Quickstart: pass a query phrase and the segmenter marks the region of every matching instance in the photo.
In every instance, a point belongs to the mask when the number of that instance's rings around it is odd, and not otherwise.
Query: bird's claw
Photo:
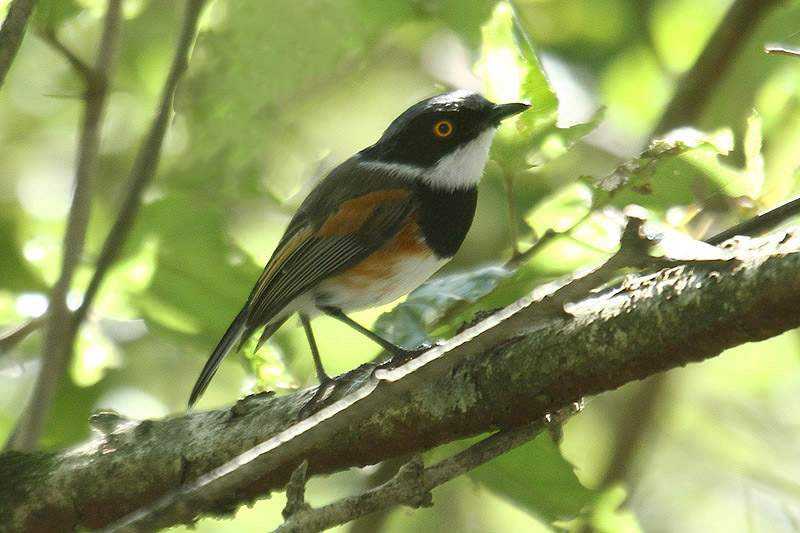
[[[426,352],[436,345],[425,342],[413,349],[399,349],[393,353],[391,357],[379,365],[379,368],[387,370],[396,368]]]

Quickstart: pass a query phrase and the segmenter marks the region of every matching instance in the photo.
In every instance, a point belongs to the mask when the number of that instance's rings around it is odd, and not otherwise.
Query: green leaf
[[[538,149],[547,133],[556,129],[558,100],[545,75],[535,51],[515,18],[511,6],[502,3],[497,5],[490,20],[482,29],[482,55],[475,68],[476,73],[486,80],[488,97],[495,102],[502,103],[527,100],[532,104],[532,108],[505,122],[496,135],[493,145],[493,154],[504,169],[505,174],[511,176],[524,165],[524,158],[528,152]]]
[[[307,140],[308,130],[298,126],[309,119],[325,120],[313,109],[308,109],[308,92],[327,96],[341,81],[330,75],[343,60],[359,62],[366,52],[369,41],[381,28],[379,19],[359,15],[356,1],[320,0],[314,3],[313,16],[309,16],[308,5],[294,2],[233,2],[225,4],[224,15],[198,37],[194,55],[202,59],[194,62],[176,99],[176,109],[185,117],[193,138],[184,163],[185,168],[195,169],[197,174],[217,176],[222,194],[237,195],[227,187],[250,186],[249,194],[263,194],[262,180],[270,179],[272,187],[284,186],[287,179],[294,188],[298,174],[284,171],[282,165],[298,155],[306,161],[313,161],[320,156],[308,149],[315,147]],[[286,150],[284,144],[294,142],[298,138],[305,153]],[[265,172],[262,166],[265,150],[271,167],[277,166],[276,172]],[[272,146],[264,141],[275,135]],[[332,115],[341,121],[341,112]]]
[[[511,6],[500,2],[493,12],[491,20],[482,29],[482,55],[475,69],[487,82],[487,97],[497,102],[511,102],[526,99],[533,103],[533,108],[520,115],[519,122],[530,128],[538,121],[555,122],[558,103],[555,93],[550,86],[533,49],[520,28],[516,24]]]
[[[526,215],[525,220],[534,230],[539,235],[543,234],[548,228],[557,231],[565,231],[577,223],[588,214],[592,203],[591,189],[583,183],[572,183],[556,191],[550,196],[544,199],[532,210]]]
[[[565,531],[573,532],[592,531],[599,533],[641,533],[643,530],[632,511],[622,508],[627,498],[627,492],[622,486],[616,485],[597,494],[594,505],[585,509],[581,516],[573,520],[567,521],[558,521],[554,524]]]
[[[431,326],[435,325],[460,306],[472,303],[493,291],[500,281],[510,276],[512,272],[499,265],[492,265],[470,272],[458,273],[439,277],[427,282],[409,294],[405,302],[399,304],[390,311],[381,315],[374,324],[374,329],[378,334],[385,335],[401,346],[413,348],[428,340],[427,332]]]
[[[536,51],[510,5],[503,3],[497,5],[490,20],[482,29],[482,55],[475,68],[476,73],[486,80],[488,98],[499,103],[518,101],[529,101],[532,108],[503,123],[496,136],[492,148],[493,158],[500,164],[507,179],[512,178],[526,166],[540,166],[562,155],[579,139],[594,129],[604,117],[604,108],[596,112],[590,121],[565,128],[557,128],[558,110],[558,99],[550,84],[538,58]]]
[[[592,506],[597,499],[598,495],[581,484],[575,475],[573,466],[563,458],[558,446],[546,432],[532,441],[501,456],[470,472],[469,476],[480,482],[490,490],[549,523],[561,519],[578,516],[585,508]]]
[[[720,159],[733,149],[733,137],[729,130],[724,130],[711,135],[689,129],[676,131],[670,139],[656,141],[640,155],[622,165],[606,177],[587,180],[595,187],[594,209],[609,204],[621,207],[630,204],[638,204],[654,210],[661,210],[674,205],[686,205],[698,199],[703,200],[715,194],[723,194],[733,197],[743,196],[758,197],[762,180],[746,171],[725,166]]]

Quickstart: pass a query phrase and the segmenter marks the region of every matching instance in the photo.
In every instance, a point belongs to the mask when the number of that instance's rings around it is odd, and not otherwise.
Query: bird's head
[[[416,103],[395,119],[377,142],[360,153],[364,160],[409,177],[415,176],[436,188],[453,189],[477,185],[487,160],[493,136],[502,120],[528,109],[531,105],[523,103],[494,104],[479,94],[471,91],[460,90],[435,96]]]

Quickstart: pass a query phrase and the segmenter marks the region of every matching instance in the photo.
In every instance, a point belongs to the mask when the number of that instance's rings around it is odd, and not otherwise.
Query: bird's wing
[[[270,259],[255,286],[245,307],[247,318],[243,338],[247,338],[254,330],[268,322],[290,302],[321,281],[343,271],[359,262],[393,238],[415,212],[416,204],[412,200],[412,191],[391,181],[381,180],[381,186],[365,190],[363,185],[357,186],[343,199],[341,189],[337,189],[337,175],[328,177],[303,204],[290,224],[289,229]]]

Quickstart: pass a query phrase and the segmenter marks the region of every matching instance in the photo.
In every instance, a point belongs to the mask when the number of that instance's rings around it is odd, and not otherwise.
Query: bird
[[[227,353],[238,343],[237,351],[260,327],[264,329],[256,346],[257,350],[294,312],[298,314],[310,347],[320,388],[334,381],[324,370],[310,322],[314,316],[328,315],[357,330],[388,351],[393,357],[406,358],[419,351],[404,349],[352,320],[346,313],[389,303],[417,288],[455,255],[465,238],[473,220],[477,202],[477,187],[487,162],[492,140],[502,120],[527,110],[531,104],[521,102],[496,104],[475,91],[457,90],[418,101],[393,120],[378,141],[338,165],[315,185],[297,210],[239,313],[235,317],[205,364],[190,395],[189,410],[205,390]]]

